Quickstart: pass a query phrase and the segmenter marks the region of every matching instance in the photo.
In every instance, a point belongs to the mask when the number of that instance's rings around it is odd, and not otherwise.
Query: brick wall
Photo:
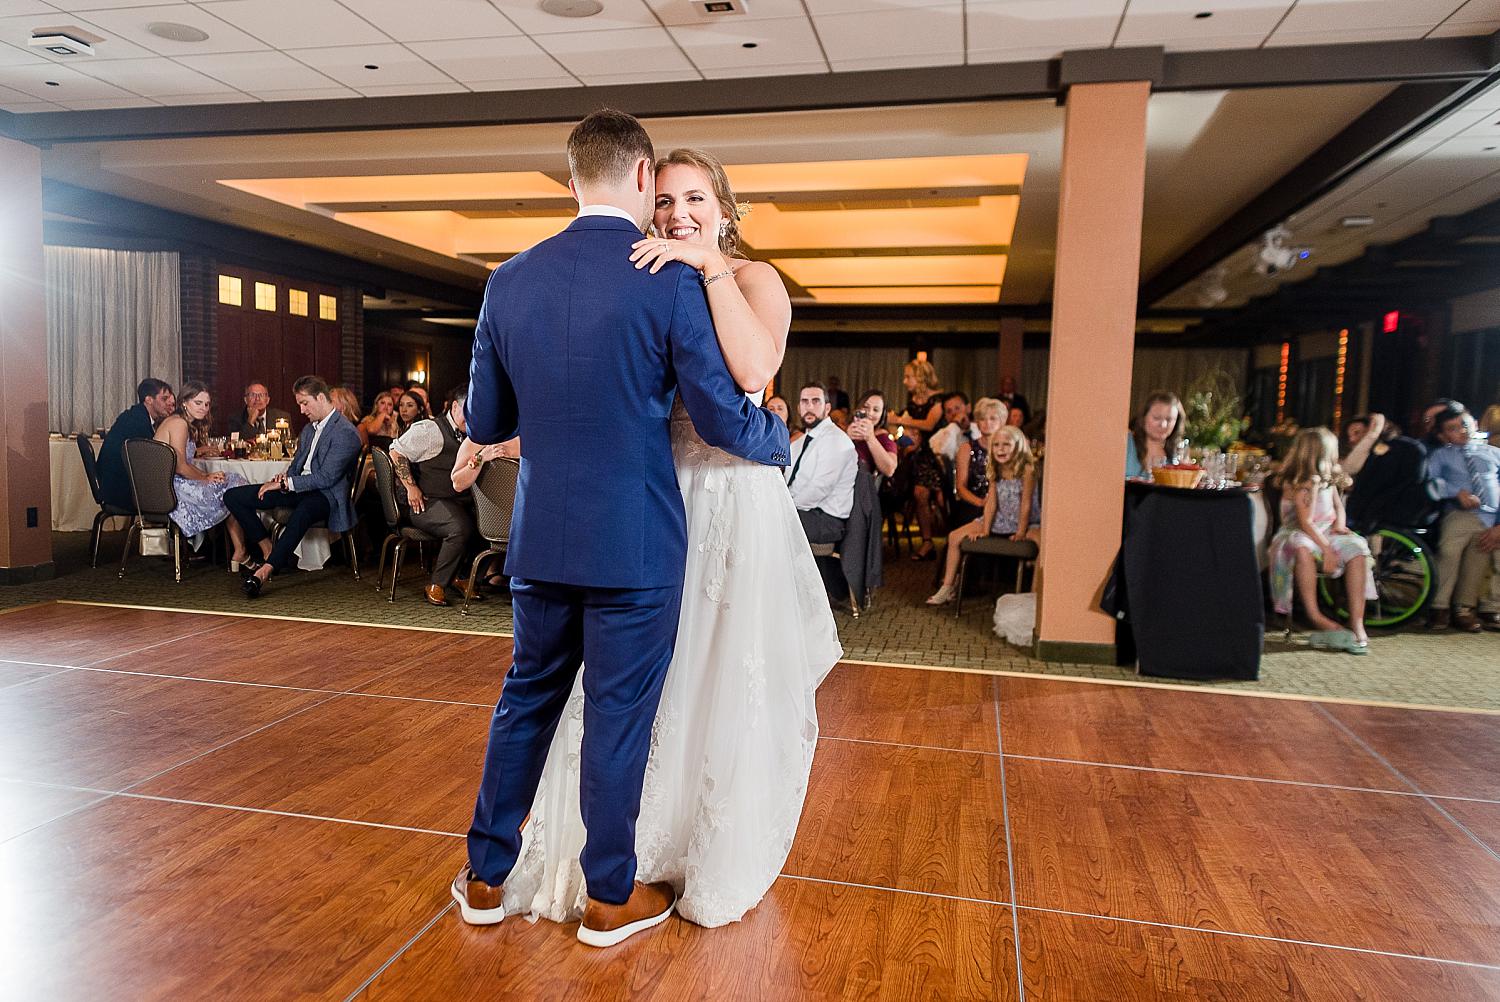
[[[353,391],[363,405],[368,405],[364,383],[364,323],[362,301],[363,297],[362,290],[357,287],[345,286],[341,289],[339,313],[342,330],[341,362],[343,386]]]
[[[197,379],[212,387],[217,371],[217,343],[215,327],[217,284],[214,260],[200,255],[181,254],[179,258],[182,370],[181,380]]]

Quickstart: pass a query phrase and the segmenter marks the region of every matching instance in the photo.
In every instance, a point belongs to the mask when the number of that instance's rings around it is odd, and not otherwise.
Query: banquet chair
[[[361,489],[361,480],[370,449],[366,448],[354,459],[349,470],[351,479],[350,486],[350,495],[351,507],[357,521],[358,513],[353,507]],[[338,534],[340,540],[344,545],[346,554],[355,582],[361,580],[354,534],[357,524]],[[289,507],[281,507],[272,510],[273,542],[284,531],[295,510]],[[327,521],[322,521],[311,524],[308,529],[327,529]]]
[[[960,545],[960,560],[954,605],[956,618],[960,617],[968,563],[971,556],[999,557],[1014,558],[1016,562],[1016,593],[1022,593],[1026,565],[1035,561],[1039,552],[1037,542],[1030,540],[1016,541],[1004,536],[992,535],[964,540]]]
[[[172,476],[178,463],[176,450],[166,443],[144,438],[131,438],[124,443],[124,457],[136,509],[128,529],[118,577],[124,577],[133,542],[146,528],[166,528],[169,537],[175,581],[181,584],[184,566],[183,533],[169,516],[178,503]]]
[[[93,501],[101,508],[94,518],[91,536],[91,567],[97,567],[103,523],[111,518],[118,517],[133,518],[136,513],[132,510],[109,504],[103,499],[97,468],[97,459],[90,440],[87,434],[80,433],[75,436]]]
[[[375,484],[389,533],[381,545],[375,589],[382,592],[388,551],[392,557],[392,575],[388,602],[394,602],[402,563],[409,543],[438,542],[438,538],[407,523],[396,499],[396,476],[389,456],[383,449],[371,448],[370,452],[375,472]]]
[[[842,554],[839,549],[841,544],[827,543],[809,543],[814,558],[829,558],[839,562],[842,566]],[[851,586],[849,597],[850,610],[852,618],[858,619],[860,615],[860,603]],[[839,573],[843,573],[841,565]],[[847,574],[845,580],[847,584]]]
[[[478,533],[491,545],[473,558],[460,614],[469,615],[470,603],[478,588],[478,573],[485,562],[504,555],[507,550],[519,474],[519,459],[502,458],[486,464],[472,488]]]

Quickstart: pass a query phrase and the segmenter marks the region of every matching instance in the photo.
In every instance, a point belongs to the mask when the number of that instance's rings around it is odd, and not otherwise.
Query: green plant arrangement
[[[1247,426],[1247,421],[1243,416],[1241,397],[1236,382],[1223,370],[1217,369],[1201,375],[1188,389],[1185,399],[1185,436],[1193,447],[1215,451],[1224,451],[1236,441]]]

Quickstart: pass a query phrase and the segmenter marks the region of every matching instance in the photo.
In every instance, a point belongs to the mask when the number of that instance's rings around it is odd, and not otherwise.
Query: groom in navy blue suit
[[[652,726],[676,638],[686,555],[686,523],[669,440],[670,411],[678,393],[704,442],[751,461],[784,466],[789,457],[788,430],[776,417],[750,403],[730,376],[718,346],[699,272],[676,262],[654,275],[632,266],[631,252],[655,206],[654,154],[650,139],[635,118],[606,109],[584,119],[568,139],[570,186],[581,209],[568,229],[504,263],[489,279],[474,341],[467,414],[468,435],[480,446],[522,435],[524,451],[506,562],[514,608],[514,660],[495,711],[468,846],[470,861],[451,888],[466,922],[489,925],[504,918],[500,889],[517,861],[522,836],[556,726],[582,663],[585,698],[581,802],[587,837],[581,860],[590,899],[577,937],[589,945],[608,946],[666,919],[673,905],[671,885],[636,883],[635,831]]]

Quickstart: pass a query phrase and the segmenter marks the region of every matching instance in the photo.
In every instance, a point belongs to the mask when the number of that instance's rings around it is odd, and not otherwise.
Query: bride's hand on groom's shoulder
[[[722,270],[727,264],[715,249],[698,244],[658,237],[642,239],[633,244],[631,259],[637,269],[649,267],[651,274],[656,274],[668,261],[680,261],[701,272],[705,272],[710,265],[718,265],[714,271]]]

